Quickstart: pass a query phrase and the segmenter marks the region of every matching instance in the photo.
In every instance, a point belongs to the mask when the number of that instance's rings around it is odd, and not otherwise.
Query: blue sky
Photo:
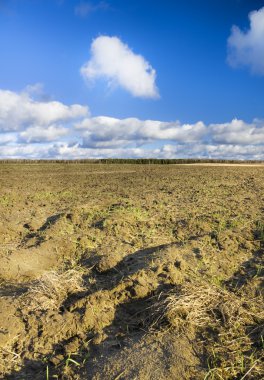
[[[162,0],[107,1],[51,0],[0,0],[0,157],[57,158],[102,157],[210,157],[215,158],[264,159],[264,0],[190,0],[180,1]]]

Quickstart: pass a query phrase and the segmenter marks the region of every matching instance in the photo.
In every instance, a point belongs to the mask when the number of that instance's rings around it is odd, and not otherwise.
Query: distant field
[[[245,163],[239,162],[241,163],[187,163],[183,165],[202,166],[224,166],[222,167],[228,166],[233,167],[237,166],[242,167],[263,167],[264,169],[264,164],[262,163]]]
[[[170,165],[96,164],[85,163],[65,164],[47,163],[29,164],[1,163],[0,169],[0,379],[24,379],[163,380],[209,380],[263,379],[264,320],[263,305],[264,194],[264,164],[225,165],[221,164]]]

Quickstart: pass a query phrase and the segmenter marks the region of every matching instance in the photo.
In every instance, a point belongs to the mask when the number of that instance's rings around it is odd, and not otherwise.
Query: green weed
[[[256,223],[256,230],[255,235],[256,233],[256,238],[262,242],[264,242],[264,222],[260,220],[259,219]]]
[[[71,358],[71,354],[69,354],[67,359],[66,360],[66,367],[68,367],[71,363],[77,366],[80,366],[80,363],[79,363],[75,360]]]

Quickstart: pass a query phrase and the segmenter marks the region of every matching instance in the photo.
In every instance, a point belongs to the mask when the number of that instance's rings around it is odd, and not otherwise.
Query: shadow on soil
[[[23,367],[20,371],[16,372],[15,371],[10,374],[5,376],[5,380],[43,380],[48,378],[47,375],[47,364],[46,366],[43,362],[36,360],[31,360],[25,359]]]
[[[264,283],[264,263],[263,256],[264,250],[262,246],[261,249],[255,252],[252,257],[248,260],[242,263],[240,267],[229,280],[224,283],[230,291],[235,291],[242,288],[246,284],[254,278],[259,276],[260,281],[256,290],[260,293],[255,295],[263,295]]]
[[[112,324],[104,329],[104,333],[106,337],[103,341],[98,344],[92,344],[89,348],[89,360],[83,368],[81,373],[83,378],[92,379],[94,375],[100,373],[104,364],[107,362],[109,363],[114,356],[124,349],[131,347],[142,339],[149,331],[157,315],[155,315],[155,307],[161,292],[166,292],[172,289],[172,285],[160,285],[147,297],[134,299],[117,306]],[[157,328],[161,328],[160,324]],[[126,364],[124,363],[124,369]]]
[[[106,270],[102,271],[98,271],[98,264],[100,261],[101,257],[97,255],[93,255],[91,258],[80,261],[80,265],[92,268],[92,272],[88,276],[84,276],[84,282],[90,285],[86,286],[89,290],[75,294],[66,299],[61,308],[68,310],[75,301],[88,296],[97,291],[104,290],[109,290],[117,286],[120,281],[127,277],[131,276],[141,270],[148,268],[149,264],[153,258],[153,255],[161,250],[177,245],[181,245],[178,243],[170,243],[139,250],[124,257],[120,262]],[[89,284],[88,280],[92,276],[96,280],[94,284]]]
[[[78,368],[86,379],[91,379],[103,363],[114,355],[121,349],[138,341],[147,333],[154,313],[154,307],[161,292],[168,292],[173,286],[161,284],[156,288],[145,298],[136,297],[116,306],[114,318],[110,326],[106,327],[100,334],[92,331],[86,333],[86,336],[78,337],[72,337],[54,344],[52,351],[52,357],[60,356],[63,361],[58,365],[62,369],[69,353],[64,349],[71,340],[78,338],[76,361],[81,360],[89,353],[89,358],[86,364]],[[153,254],[172,245],[171,243],[137,251],[127,256],[112,268],[100,273],[95,267],[93,272],[96,277],[96,287],[93,291],[104,290],[110,290],[126,277],[128,277],[140,270],[148,267],[150,262],[153,258]],[[39,360],[25,360],[23,367],[19,372],[14,372],[7,376],[6,379],[22,379],[37,380],[46,378],[47,364],[49,367],[49,374],[50,378],[58,373],[53,363],[48,360],[46,362]],[[62,307],[62,313],[67,309],[78,299],[84,299],[94,291],[84,292],[67,299]],[[90,341],[88,351],[83,352],[83,341]],[[85,262],[87,265],[92,263]]]
[[[43,234],[44,232],[52,226],[55,225],[58,220],[64,215],[63,213],[59,213],[51,216],[47,218],[45,222],[40,228],[35,231],[32,230],[30,225],[26,223],[23,227],[30,231],[24,238],[22,241],[21,245],[25,245],[28,244],[31,239],[35,239],[34,243],[28,247],[34,246],[38,246],[45,240]]]
[[[0,292],[0,297],[11,296],[19,296],[27,292],[30,286],[29,284],[28,286],[24,284],[22,285],[18,284],[14,285],[9,284],[7,285],[1,285]]]
[[[154,307],[161,292],[168,292],[173,286],[162,284],[155,289],[145,298],[135,298],[120,304],[116,308],[114,318],[110,326],[106,327],[100,334],[95,332],[87,332],[86,336],[70,338],[54,344],[52,357],[60,356],[61,360],[57,367],[49,360],[53,358],[47,356],[47,361],[25,359],[22,370],[7,375],[4,379],[11,380],[23,379],[34,380],[47,379],[47,367],[49,372],[49,378],[73,379],[75,377],[57,376],[66,365],[66,361],[69,354],[64,347],[74,339],[78,339],[77,351],[73,356],[79,364],[77,373],[87,380],[92,379],[94,375],[100,373],[100,368],[121,350],[138,342],[147,332],[153,318]],[[68,298],[61,308],[68,311],[77,299],[84,299],[95,291],[112,289],[124,279],[149,266],[154,254],[162,250],[180,243],[171,243],[144,249],[131,253],[114,266],[100,272],[97,265],[101,257],[95,255],[90,259],[85,259],[81,264],[92,268],[92,275],[96,278],[95,285],[86,291]],[[236,291],[253,278],[263,275],[263,245],[260,250],[256,251],[250,259],[241,264],[239,269],[225,284],[230,291]],[[258,349],[258,329],[252,332],[250,325],[248,333],[252,340],[254,346]],[[41,229],[42,231],[50,227],[50,223],[56,223],[61,214],[48,219]],[[197,354],[201,368],[206,368],[206,351],[202,354]],[[260,293],[264,285],[263,278],[257,289]],[[87,348],[83,349],[83,341],[90,342]],[[85,364],[81,364],[84,357],[88,357]],[[83,278],[87,283],[88,278]],[[195,252],[198,256],[200,251]]]
[[[167,292],[173,287],[161,285],[148,296],[143,298],[134,299],[117,306],[114,318],[110,326],[106,327],[100,334],[95,332],[87,332],[87,336],[79,338],[75,336],[59,342],[53,346],[52,357],[48,355],[46,361],[25,359],[23,366],[20,371],[12,373],[6,376],[5,380],[16,380],[20,379],[35,380],[42,380],[48,378],[73,379],[76,377],[68,377],[65,375],[61,375],[61,370],[65,369],[67,360],[69,353],[64,348],[70,342],[77,338],[79,339],[79,343],[77,351],[71,357],[79,363],[78,370],[78,375],[88,380],[93,378],[94,375],[99,372],[105,362],[110,360],[123,349],[136,343],[147,333],[153,319],[154,307],[161,292]],[[63,358],[57,367],[49,360],[58,356]],[[82,349],[83,341],[90,341],[88,348]],[[85,357],[87,357],[85,364],[82,364]],[[47,369],[48,367],[49,377],[47,377]],[[75,365],[71,364],[74,370]]]
[[[264,251],[264,245],[262,242],[260,249],[256,251],[250,259],[242,263],[240,267],[229,280],[225,282],[225,284],[229,290],[235,292],[241,290],[243,291],[243,287],[249,283],[251,284],[248,297],[254,298],[257,297],[263,298],[264,294],[264,259],[263,255]],[[261,358],[261,352],[263,352],[263,319],[260,318],[254,325],[247,326],[246,331],[247,336],[249,337],[252,343],[252,352],[256,353],[259,352]],[[256,278],[258,280],[255,284],[251,281]]]

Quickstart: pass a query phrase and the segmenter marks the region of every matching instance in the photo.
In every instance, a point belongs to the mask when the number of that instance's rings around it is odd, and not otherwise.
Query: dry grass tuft
[[[248,300],[225,289],[209,284],[192,284],[191,283],[182,287],[180,292],[170,291],[163,299],[158,302],[155,308],[155,313],[158,317],[156,323],[166,321],[179,334],[191,331],[195,332],[200,338],[201,344],[206,341],[206,346],[203,347],[207,357],[208,373],[205,379],[229,379],[240,378],[255,379],[260,379],[264,378],[264,368],[262,363],[264,344],[263,336],[264,330],[264,314],[261,299],[255,299]]]
[[[53,271],[49,271],[43,274],[34,286],[31,287],[26,296],[30,303],[33,310],[58,310],[64,300],[70,295],[84,290],[82,276],[82,272],[73,269],[60,273]]]
[[[239,323],[244,325],[252,323],[260,317],[254,312],[253,302],[248,302],[238,297],[234,294],[222,288],[209,284],[198,285],[196,284],[189,284],[184,286],[180,295],[178,295],[172,292],[167,296],[164,302],[164,309],[167,320],[173,326],[187,325],[185,326],[193,325],[199,328],[212,327],[224,325],[227,327]]]

